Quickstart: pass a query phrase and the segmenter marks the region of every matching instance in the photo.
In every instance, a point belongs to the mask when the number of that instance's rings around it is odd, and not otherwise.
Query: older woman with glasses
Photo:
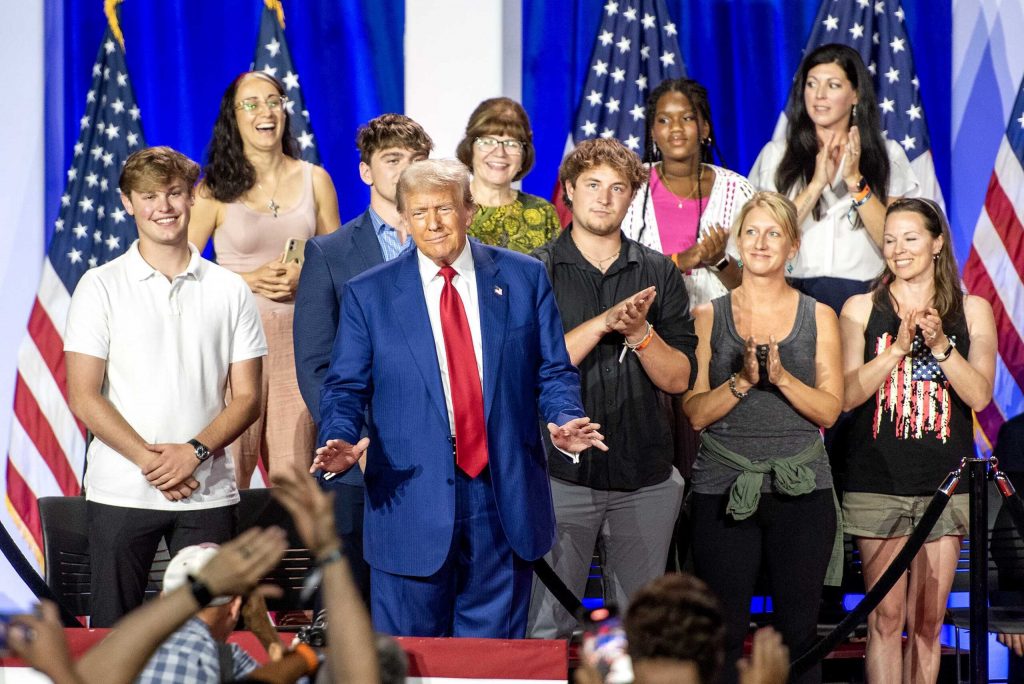
[[[235,79],[224,93],[208,150],[204,176],[198,187],[189,230],[189,240],[201,251],[212,236],[218,263],[242,276],[255,296],[268,342],[269,354],[264,357],[262,411],[255,423],[231,446],[238,486],[247,488],[258,462],[263,459],[272,479],[280,467],[309,467],[315,445],[315,428],[297,388],[292,342],[293,298],[299,279],[302,249],[293,250],[285,261],[286,242],[334,231],[340,226],[337,194],[327,171],[298,159],[298,145],[289,131],[289,114],[283,83],[263,72],[248,72]]]
[[[558,233],[560,226],[554,207],[544,199],[513,189],[511,183],[521,180],[533,166],[535,156],[529,119],[520,104],[505,96],[482,101],[471,115],[464,137],[457,147],[456,155],[473,173],[471,189],[477,208],[469,234],[486,243],[527,253],[547,242]]]

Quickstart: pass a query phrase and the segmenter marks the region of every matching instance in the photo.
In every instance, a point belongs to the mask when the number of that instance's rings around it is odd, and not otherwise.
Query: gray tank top
[[[799,414],[777,388],[768,384],[765,388],[755,387],[726,415],[705,429],[728,449],[755,462],[793,455],[803,450],[814,440],[821,440],[819,427]],[[736,329],[732,314],[731,294],[712,300],[714,315],[710,344],[712,354],[709,370],[710,387],[714,388],[726,382],[733,373],[741,371],[745,344]],[[801,293],[793,328],[787,337],[778,344],[782,365],[794,376],[807,385],[814,385],[816,377],[814,361],[817,337],[814,299]],[[724,494],[736,479],[739,472],[710,460],[699,452],[693,470],[693,490],[700,494]],[[817,489],[831,488],[832,480],[827,458],[823,457],[810,465],[816,476]],[[771,477],[766,477],[761,492],[771,491]]]

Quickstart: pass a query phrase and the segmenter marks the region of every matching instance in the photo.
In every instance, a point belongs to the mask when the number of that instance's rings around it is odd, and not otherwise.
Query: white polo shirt
[[[847,218],[853,202],[844,182],[840,178],[835,187],[826,187],[822,194],[823,214],[817,221],[810,214],[800,226],[801,244],[790,275],[795,278],[833,277],[859,281],[870,281],[881,274],[884,264],[881,250],[874,242],[861,222],[855,225]],[[922,194],[920,184],[903,149],[897,142],[886,140],[885,144],[890,164],[890,174],[887,192],[888,197],[918,197]],[[785,152],[786,141],[771,141],[763,148],[750,173],[750,182],[759,190],[777,191],[775,184],[775,174]],[[800,184],[789,192],[792,200],[801,191],[803,186]]]
[[[266,355],[267,345],[253,297],[241,277],[205,259],[190,245],[191,258],[185,271],[170,281],[141,258],[137,241],[121,256],[84,274],[71,298],[63,349],[107,360],[102,393],[147,443],[183,443],[197,435],[223,410],[230,364]],[[169,501],[143,477],[139,467],[97,438],[89,445],[85,481],[86,499],[107,505],[177,511],[205,509],[233,504],[239,500],[231,459],[220,449],[193,474],[201,486],[188,498],[179,502]]]

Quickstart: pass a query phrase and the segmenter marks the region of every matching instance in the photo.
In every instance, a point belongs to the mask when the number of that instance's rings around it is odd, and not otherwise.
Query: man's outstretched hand
[[[316,450],[314,459],[310,469],[310,473],[315,473],[319,470],[335,473],[347,471],[364,455],[370,443],[369,438],[365,437],[354,445],[340,439],[327,440],[326,444]]]
[[[604,436],[598,431],[601,425],[590,422],[588,416],[571,420],[560,427],[551,422],[547,425],[552,441],[556,448],[573,454],[577,454],[591,447],[597,448],[603,451],[608,451],[608,447],[604,443]]]

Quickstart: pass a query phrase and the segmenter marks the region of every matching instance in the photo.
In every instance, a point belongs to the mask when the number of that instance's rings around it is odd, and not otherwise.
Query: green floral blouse
[[[557,235],[562,228],[554,207],[544,199],[519,191],[517,198],[512,203],[496,207],[479,206],[469,230],[469,234],[487,244],[511,249],[524,253],[528,253],[549,241]]]

